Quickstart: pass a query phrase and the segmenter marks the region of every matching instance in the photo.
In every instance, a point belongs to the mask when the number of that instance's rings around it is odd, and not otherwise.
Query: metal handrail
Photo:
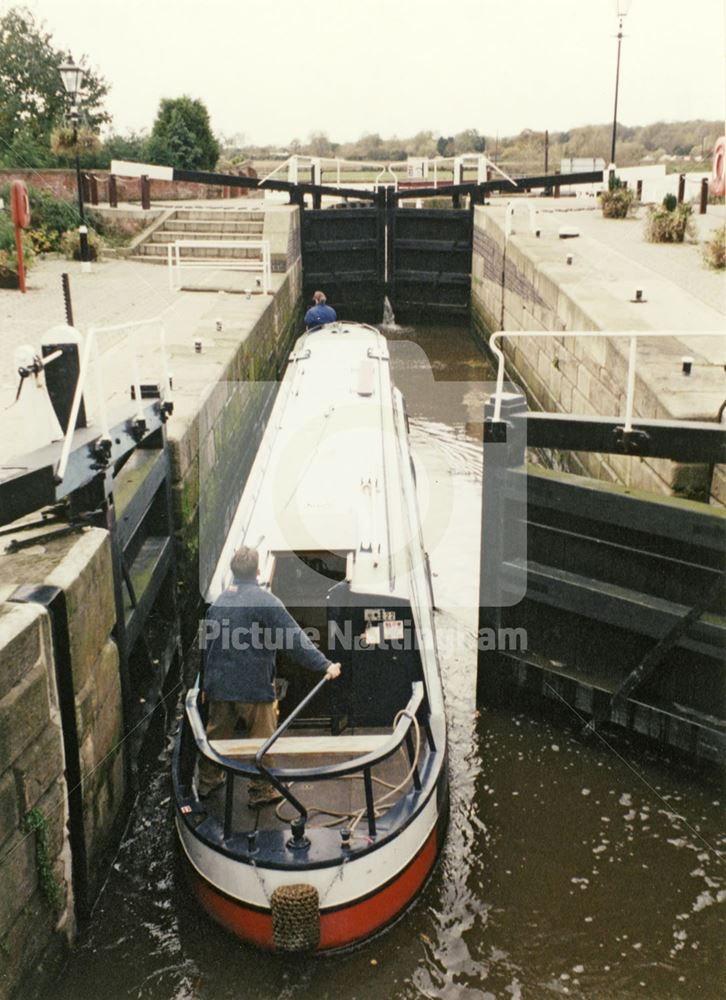
[[[306,808],[289,790],[262,762],[263,757],[303,710],[331,678],[326,672],[322,678],[269,737],[263,744],[255,756],[255,764],[260,774],[270,782],[298,812],[298,821],[304,825],[307,821],[308,815]]]
[[[629,433],[632,429],[635,385],[637,341],[642,338],[661,338],[671,336],[678,339],[689,337],[723,337],[723,331],[637,331],[499,331],[492,334],[489,340],[489,346],[498,363],[495,394],[493,396],[495,406],[493,418],[496,423],[500,420],[502,399],[507,395],[504,391],[505,356],[499,342],[503,338],[543,338],[548,337],[629,339],[628,369],[626,391],[626,410],[624,420],[624,430]]]
[[[74,393],[55,477],[58,483],[64,480],[76,427],[76,423],[92,360],[100,426],[100,441],[110,441],[105,382],[103,377],[101,353],[98,342],[98,334],[125,332],[127,345],[131,359],[136,410],[135,421],[142,423],[144,418],[135,331],[143,327],[159,326],[161,397],[163,402],[171,403],[171,391],[166,352],[165,329],[160,315],[146,319],[107,326],[91,326],[86,336],[80,360],[79,374]]]
[[[275,769],[275,773],[278,778],[288,781],[301,781],[310,779],[327,780],[347,775],[378,764],[389,757],[398,750],[405,737],[405,733],[412,724],[408,716],[402,716],[388,740],[379,750],[375,750],[349,761],[316,768],[284,769]],[[191,728],[199,752],[208,759],[226,770],[235,772],[248,777],[256,777],[260,773],[255,765],[219,754],[210,746],[197,706],[200,687],[196,686],[188,691],[185,702],[186,716]],[[413,715],[417,713],[424,699],[424,685],[420,680],[412,683],[412,695],[404,711]]]

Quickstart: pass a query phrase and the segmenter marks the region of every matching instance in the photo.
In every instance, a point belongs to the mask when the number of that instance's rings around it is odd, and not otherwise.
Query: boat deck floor
[[[366,809],[363,773],[335,779],[291,782],[289,786],[291,791],[307,809],[309,827],[335,826],[340,827],[349,826],[356,813]],[[253,808],[248,805],[248,780],[236,776],[233,813],[233,828],[240,830],[289,830],[290,821],[298,814],[287,800]],[[383,812],[392,807],[411,787],[410,779],[399,791],[394,791],[404,780],[410,768],[409,758],[403,746],[390,757],[372,768],[374,802],[380,801],[379,811]],[[331,755],[314,753],[296,754],[272,753],[272,762],[276,768],[316,769],[344,761],[346,757],[340,754]],[[203,801],[209,814],[222,822],[224,818],[226,793],[223,785]],[[383,730],[359,729],[357,734],[371,734],[384,732]],[[366,827],[363,817],[361,830]]]

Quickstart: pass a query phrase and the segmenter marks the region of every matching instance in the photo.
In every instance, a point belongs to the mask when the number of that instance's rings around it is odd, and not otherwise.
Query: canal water
[[[577,715],[555,723],[517,713],[475,706],[476,616],[481,475],[480,408],[492,373],[465,328],[416,328],[415,336],[431,363],[405,343],[414,331],[388,328],[395,376],[406,395],[427,540],[431,553],[450,736],[452,805],[448,838],[435,873],[416,903],[393,928],[353,952],[329,957],[305,958],[262,954],[237,942],[208,920],[188,896],[175,853],[170,809],[169,744],[151,769],[89,928],[52,996],[61,1000],[137,998],[141,1000],[412,1000],[419,997],[452,1000],[542,1000],[559,996],[590,1000],[692,1000],[716,1000],[726,995],[723,955],[725,911],[723,791],[712,776],[610,737],[584,741]]]

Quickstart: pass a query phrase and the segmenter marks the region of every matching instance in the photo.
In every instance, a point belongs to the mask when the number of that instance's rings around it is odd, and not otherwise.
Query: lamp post
[[[71,100],[71,118],[73,129],[73,142],[76,148],[75,153],[77,188],[80,223],[79,227],[80,247],[80,254],[82,270],[88,270],[90,266],[90,258],[85,217],[79,153],[77,144],[79,117],[78,99],[83,79],[83,69],[75,64],[69,51],[67,58],[67,62],[60,66],[59,70],[63,84]]]
[[[617,127],[617,115],[619,84],[621,46],[623,35],[623,20],[630,8],[631,0],[616,0],[616,10],[619,23],[618,25],[617,44],[617,56],[615,90],[614,109],[610,163],[613,167],[615,164],[616,133]]]

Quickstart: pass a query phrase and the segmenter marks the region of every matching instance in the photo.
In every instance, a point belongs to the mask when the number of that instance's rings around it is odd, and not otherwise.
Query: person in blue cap
[[[316,291],[313,296],[313,305],[307,312],[304,319],[306,330],[315,327],[334,322],[337,320],[337,314],[335,310],[326,303],[326,295],[321,291]]]

